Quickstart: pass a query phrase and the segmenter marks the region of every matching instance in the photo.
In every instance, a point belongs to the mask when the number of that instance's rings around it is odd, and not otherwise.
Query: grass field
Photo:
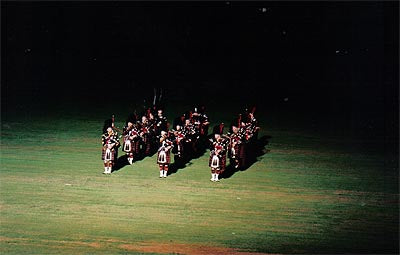
[[[270,137],[262,155],[251,167],[217,183],[210,182],[210,171],[208,167],[208,152],[165,179],[159,179],[155,156],[149,157],[121,169],[108,176],[102,174],[100,131],[104,120],[109,114],[92,113],[62,114],[55,109],[51,115],[40,116],[28,114],[8,115],[2,120],[0,190],[0,254],[198,254],[305,253],[398,253],[399,222],[398,159],[385,138],[373,137],[366,140],[353,137],[336,137],[309,131],[296,123],[281,128],[278,117],[259,115],[262,126],[260,136]],[[210,108],[210,116],[213,123],[219,116]],[[228,112],[221,120],[228,121],[235,112]],[[171,110],[167,114],[169,119],[181,112]],[[121,110],[116,115],[125,117],[127,113]],[[123,118],[116,123],[121,127]]]

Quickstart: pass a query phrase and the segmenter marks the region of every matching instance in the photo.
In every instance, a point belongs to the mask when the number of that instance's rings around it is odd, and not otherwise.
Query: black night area
[[[42,114],[53,109],[69,111],[60,105],[69,104],[95,107],[109,103],[116,105],[129,101],[138,107],[151,101],[154,88],[163,89],[166,102],[184,101],[188,103],[213,105],[213,110],[226,106],[238,111],[247,104],[257,105],[267,115],[286,115],[317,123],[316,129],[343,123],[352,134],[371,136],[380,135],[398,139],[398,2],[358,2],[262,2],[226,1],[204,2],[191,1],[131,2],[118,1],[78,2],[71,1],[61,2],[44,1],[40,2],[2,1],[2,52],[1,101],[3,119],[16,111],[38,111]]]

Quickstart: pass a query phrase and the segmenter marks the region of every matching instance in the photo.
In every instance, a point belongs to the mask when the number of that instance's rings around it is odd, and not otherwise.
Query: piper
[[[226,165],[226,153],[229,141],[230,140],[224,137],[226,136],[223,136],[223,122],[219,125],[214,127],[214,135],[213,139],[210,139],[211,144],[210,153],[209,166],[211,169],[211,177],[210,181],[216,182],[220,181],[219,179],[219,175],[224,172]]]
[[[106,131],[108,131],[102,135],[102,159],[104,162],[104,166],[105,170],[104,170],[103,174],[111,174],[113,166],[117,157],[117,153],[118,149],[120,146],[118,135],[111,127],[108,127]]]
[[[157,162],[159,166],[160,172],[160,178],[166,178],[170,162],[170,152],[173,147],[173,142],[169,140],[168,136],[166,131],[161,131],[160,143],[161,145],[159,149],[158,148],[157,158]]]
[[[139,133],[138,129],[134,126],[132,122],[128,122],[126,127],[124,127],[124,133],[123,131],[124,138],[124,142],[123,149],[127,156],[128,161],[131,166],[133,163],[134,157],[139,153],[138,148],[139,150],[139,141],[140,143]]]

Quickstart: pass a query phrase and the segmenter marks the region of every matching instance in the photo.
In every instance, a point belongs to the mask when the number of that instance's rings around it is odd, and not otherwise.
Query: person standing
[[[223,136],[223,122],[219,125],[214,127],[213,134],[214,132],[214,137],[210,140],[211,144],[210,153],[209,166],[211,169],[211,177],[210,181],[217,182],[219,181],[219,175],[224,172],[226,165],[226,154],[229,141],[230,140],[224,137]]]
[[[115,164],[115,160],[117,159],[117,153],[118,149],[120,146],[118,135],[111,127],[108,127],[106,131],[107,132],[102,135],[102,159],[104,162],[104,170],[103,174],[111,174],[113,165]]]
[[[139,148],[138,144],[140,139],[139,136],[139,132],[138,130],[132,122],[128,122],[127,126],[123,128],[123,135],[124,139],[123,152],[124,150],[127,156],[127,159],[130,165],[132,165],[134,159],[137,155],[139,153],[138,148]]]
[[[173,150],[174,156],[174,164],[178,167],[183,167],[185,164],[185,157],[184,144],[185,136],[182,130],[180,125],[176,125],[176,130],[172,130],[173,140],[174,146]]]
[[[157,112],[157,116],[155,120],[156,137],[157,135],[158,137],[161,133],[161,131],[168,131],[168,122],[167,118],[163,115],[163,111],[162,109],[158,109]]]
[[[170,162],[170,154],[171,150],[173,147],[173,142],[169,139],[166,131],[161,131],[160,143],[161,145],[159,149],[158,148],[157,159],[157,163],[159,166],[160,174],[160,178],[166,178],[167,176],[168,171]]]
[[[243,156],[243,134],[239,132],[239,128],[236,126],[231,126],[232,132],[233,133],[229,134],[230,138],[230,142],[229,155],[231,163],[234,167],[236,169],[237,169],[241,166],[242,160],[241,156]]]
[[[145,155],[145,156],[149,156],[151,153],[152,139],[151,124],[146,116],[142,116],[142,120],[140,124],[141,124],[139,131],[139,134],[141,138],[141,142],[142,144],[141,149],[141,153]]]

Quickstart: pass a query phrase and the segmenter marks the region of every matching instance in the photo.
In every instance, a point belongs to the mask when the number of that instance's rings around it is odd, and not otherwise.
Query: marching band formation
[[[128,163],[132,165],[136,159],[157,153],[157,162],[160,173],[159,178],[166,178],[171,164],[171,152],[174,156],[174,165],[177,169],[182,167],[193,158],[202,155],[207,148],[210,150],[209,166],[211,170],[211,181],[215,182],[219,181],[219,177],[226,169],[228,157],[231,166],[236,169],[245,168],[249,157],[253,156],[254,143],[258,140],[259,123],[254,116],[255,108],[248,109],[233,120],[230,124],[228,133],[224,134],[225,123],[221,123],[213,127],[213,133],[208,135],[210,122],[205,112],[205,107],[201,106],[187,112],[174,119],[172,128],[168,129],[170,125],[161,108],[152,107],[145,110],[139,115],[131,114],[126,121],[125,127],[121,130],[114,125],[114,115],[104,123],[102,139],[102,159],[104,163],[104,174],[110,174],[118,158],[118,150],[121,146],[120,139],[122,137],[122,150],[126,155]]]

